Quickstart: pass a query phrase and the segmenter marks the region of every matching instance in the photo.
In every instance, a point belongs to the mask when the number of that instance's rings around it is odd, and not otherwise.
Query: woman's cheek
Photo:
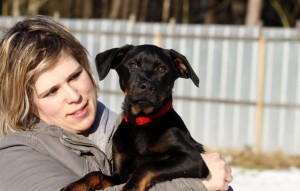
[[[52,114],[57,114],[61,111],[63,110],[63,105],[59,99],[54,98],[50,98],[50,99],[41,100],[39,104],[37,104],[37,105],[39,112],[42,112],[45,116],[45,114],[54,115]]]
[[[79,86],[77,87],[81,88],[82,91],[86,93],[88,93],[92,91],[95,91],[95,88],[93,83],[92,82],[92,81],[87,73],[88,72],[84,72],[84,75],[82,77],[78,82],[79,82]]]
[[[63,111],[65,106],[64,105],[64,97],[61,90],[57,90],[54,95],[51,95],[43,97],[34,96],[34,102],[36,113],[39,115],[53,115]]]

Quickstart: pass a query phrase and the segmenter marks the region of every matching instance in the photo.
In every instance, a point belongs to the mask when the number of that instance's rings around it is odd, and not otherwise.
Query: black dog
[[[138,46],[126,45],[122,47],[111,49],[97,55],[96,59],[97,69],[100,80],[104,79],[112,68],[118,72],[120,86],[125,95],[123,106],[124,114],[124,118],[113,136],[113,160],[115,177],[119,177],[122,183],[126,183],[122,190],[138,191],[142,191],[147,189],[155,183],[181,177],[200,178],[205,177],[210,173],[200,154],[204,152],[203,146],[195,141],[191,136],[183,121],[175,111],[172,106],[172,90],[175,80],[179,77],[190,78],[197,87],[200,81],[185,57],[174,50],[163,49],[152,45],[144,45]],[[109,178],[99,172],[92,172],[81,179],[74,184],[69,185],[65,190],[77,190],[76,186],[83,185],[92,190],[96,188],[99,189],[102,184],[106,184]]]

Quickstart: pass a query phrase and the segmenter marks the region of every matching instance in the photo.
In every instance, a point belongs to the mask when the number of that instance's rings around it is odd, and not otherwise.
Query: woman
[[[2,136],[0,144],[0,167],[1,171],[0,190],[12,191],[23,190],[39,190],[50,191],[57,190],[74,181],[91,171],[99,170],[108,175],[112,174],[111,164],[112,160],[111,145],[111,138],[116,126],[117,115],[97,100],[97,84],[92,75],[85,48],[65,29],[60,25],[52,20],[42,16],[28,18],[14,25],[4,36],[0,43],[0,110],[1,132]],[[211,172],[209,178],[203,180],[195,179],[177,179],[155,185],[149,190],[228,190],[228,184],[232,181],[231,170],[217,153],[202,155]],[[119,190],[122,185],[107,188],[106,190]]]

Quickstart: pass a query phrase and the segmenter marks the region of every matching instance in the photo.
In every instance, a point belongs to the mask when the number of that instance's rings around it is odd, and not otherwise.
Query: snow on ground
[[[232,172],[234,179],[231,185],[235,191],[300,191],[300,168],[292,168],[281,170],[251,170],[238,167],[232,167]]]

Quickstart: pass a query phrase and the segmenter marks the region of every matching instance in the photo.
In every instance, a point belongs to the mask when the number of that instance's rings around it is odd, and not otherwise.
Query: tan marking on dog
[[[187,69],[185,65],[184,65],[182,60],[178,58],[175,58],[177,59],[173,59],[175,60],[173,61],[176,66],[181,74],[185,77],[188,77],[189,74]]]
[[[99,173],[96,173],[94,174],[88,178],[90,187],[96,189],[102,189],[103,177],[103,175]]]
[[[96,187],[97,190],[103,189],[114,186],[114,184],[107,180],[103,178],[101,183],[101,187],[99,188],[100,187]]]
[[[143,108],[143,112],[146,114],[150,114],[152,111],[153,113],[154,107],[146,107],[148,108]]]
[[[123,52],[117,52],[116,57],[124,57],[125,53]]]
[[[142,108],[138,105],[133,105],[131,108],[131,113],[134,115],[138,115],[142,110],[144,114],[150,114],[152,111],[153,113],[154,107],[148,107]]]
[[[114,153],[114,165],[116,169],[119,169],[121,164],[122,158],[123,158],[122,154],[118,153]]]
[[[123,79],[121,79],[120,84],[121,87],[124,87],[125,85],[125,83]],[[125,91],[127,91],[126,89]]]
[[[165,100],[166,98],[163,94],[162,96],[161,94],[160,99],[161,102]]]
[[[170,149],[169,146],[163,143],[159,144],[157,144],[149,148],[150,153],[151,152],[158,153],[163,153],[169,150]]]
[[[143,191],[150,186],[151,186],[152,183],[153,185],[153,178],[157,175],[153,172],[148,171],[146,175],[143,177],[139,183],[139,187],[138,189],[139,191]]]
[[[131,112],[133,115],[137,115],[138,114],[142,111],[139,105],[133,105],[131,108]]]

